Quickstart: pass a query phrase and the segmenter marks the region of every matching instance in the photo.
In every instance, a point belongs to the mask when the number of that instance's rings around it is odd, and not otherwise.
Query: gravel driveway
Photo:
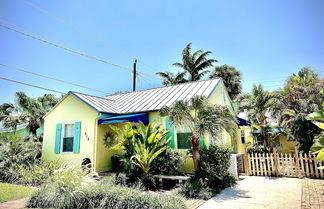
[[[277,178],[269,177],[249,176],[245,176],[239,178],[243,179],[238,182],[238,184],[233,188],[227,188],[221,193],[215,197],[207,201],[206,203],[199,207],[199,209],[210,209],[214,208],[227,209],[259,209],[263,208],[272,209],[300,209],[301,207],[302,186],[301,185],[302,179],[294,178],[283,178],[285,177]]]

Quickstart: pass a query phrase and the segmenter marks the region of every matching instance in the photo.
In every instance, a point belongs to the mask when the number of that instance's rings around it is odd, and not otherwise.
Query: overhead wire
[[[126,67],[112,63],[102,59],[82,52],[74,49],[69,48],[60,44],[50,41],[34,33],[29,31],[28,32],[22,32],[27,30],[20,27],[16,25],[4,20],[0,18],[0,22],[5,22],[3,23],[9,24],[17,28],[20,28],[20,30],[1,24],[0,23],[0,27],[2,27],[6,29],[17,33],[31,38],[59,48],[61,48],[65,50],[94,60],[107,64],[111,65],[116,67],[130,72],[133,73],[133,70],[130,69]],[[150,75],[144,74],[142,75],[147,77]],[[138,74],[142,74],[142,72],[138,72]],[[22,30],[24,30],[23,31],[19,31]]]
[[[99,90],[82,85],[68,81],[63,80],[56,78],[55,78],[41,74],[30,71],[20,68],[13,66],[0,63],[0,67],[1,66],[12,69],[26,73],[40,77],[52,80],[63,83],[71,85],[78,87],[79,87],[93,91],[99,92],[103,94],[109,94],[109,93]]]
[[[97,37],[97,36],[92,33],[88,31],[86,31],[75,25],[56,15],[55,15],[47,10],[44,9],[34,3],[31,2],[26,0],[20,0],[22,1],[35,9],[52,18],[60,22],[76,31],[81,34],[86,36],[91,39],[97,42],[102,44],[107,47],[114,50],[119,53],[123,55],[133,59],[137,59],[138,63],[139,63],[154,71],[154,72],[159,71],[158,69],[148,64],[147,64],[141,60],[118,48],[113,46],[102,39]],[[157,78],[160,79],[162,78]]]
[[[131,70],[126,67],[112,63],[102,59],[96,57],[91,55],[86,54],[80,51],[72,49],[57,43],[47,40],[45,38],[38,36],[40,35],[31,34],[31,32],[27,33],[2,24],[0,24],[0,27],[10,30],[17,33],[31,38],[45,43],[65,50],[94,60],[107,64],[111,65],[124,70],[132,72],[132,70]],[[0,21],[5,22],[6,22],[1,19],[0,20]]]
[[[43,87],[39,86],[38,86],[31,84],[26,83],[15,80],[10,79],[2,77],[0,77],[1,80],[3,80],[16,83],[23,85],[26,85],[27,86],[36,88],[41,89],[48,91],[49,91],[62,94],[63,95],[66,93],[59,91]]]

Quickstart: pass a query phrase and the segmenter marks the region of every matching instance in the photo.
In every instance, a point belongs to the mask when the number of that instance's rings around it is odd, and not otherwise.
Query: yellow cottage
[[[117,153],[105,147],[103,141],[104,135],[112,124],[120,126],[126,121],[135,122],[141,121],[146,124],[153,121],[157,121],[165,128],[170,130],[170,134],[172,138],[170,145],[172,149],[186,149],[190,148],[190,144],[187,139],[190,134],[187,130],[177,130],[169,123],[168,118],[160,116],[159,111],[163,106],[170,106],[176,101],[189,99],[197,95],[206,96],[209,100],[211,104],[217,104],[226,105],[234,113],[231,101],[224,85],[221,79],[214,79],[210,80],[192,82],[170,86],[117,94],[109,95],[105,97],[98,97],[75,92],[70,92],[49,112],[44,116],[44,126],[43,151],[42,158],[46,161],[51,161],[68,162],[79,166],[83,163],[91,163],[93,170],[97,172],[112,170],[111,156]],[[235,151],[244,153],[246,144],[240,139],[241,135],[237,134],[235,138],[224,130],[224,135],[222,143],[233,146]],[[202,142],[205,146],[215,142],[213,138],[209,136],[205,136]]]

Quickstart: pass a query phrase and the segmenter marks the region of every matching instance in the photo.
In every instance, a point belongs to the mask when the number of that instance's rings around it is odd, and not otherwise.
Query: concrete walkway
[[[301,185],[302,179],[294,178],[286,178],[282,177],[280,178],[266,177],[248,176],[244,176],[238,183],[234,188],[227,188],[221,193],[215,197],[207,201],[206,203],[199,207],[199,209],[210,209],[214,208],[229,209],[235,208],[236,209],[259,209],[263,208],[270,209],[300,209],[301,207],[302,186]]]

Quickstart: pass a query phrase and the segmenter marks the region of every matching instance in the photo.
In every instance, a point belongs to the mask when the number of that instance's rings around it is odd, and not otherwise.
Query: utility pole
[[[133,91],[136,91],[136,68],[137,60],[136,58],[133,66]]]

